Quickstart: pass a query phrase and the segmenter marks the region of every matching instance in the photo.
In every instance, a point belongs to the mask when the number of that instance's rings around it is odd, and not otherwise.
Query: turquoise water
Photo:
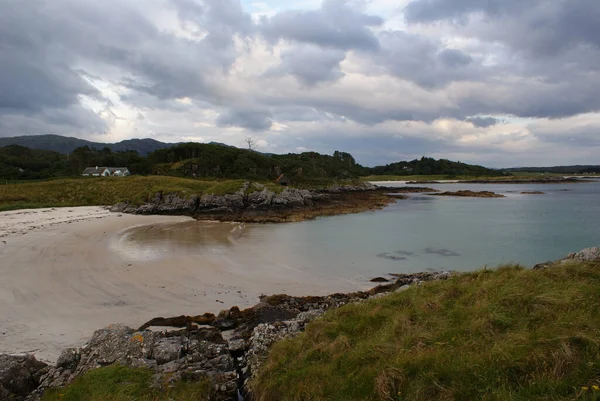
[[[249,270],[257,263],[340,279],[359,280],[388,273],[411,272],[446,269],[465,271],[515,262],[528,266],[541,262],[558,258],[586,247],[600,245],[600,183],[589,182],[578,184],[497,185],[493,184],[436,184],[429,187],[452,191],[463,189],[492,191],[504,194],[506,198],[490,199],[438,197],[412,193],[409,199],[400,200],[380,211],[320,218],[312,221],[286,224],[246,225],[243,230],[237,230],[232,241],[190,244],[189,240],[194,230],[187,237],[185,252],[218,254],[226,261],[246,264]],[[545,195],[521,195],[520,191],[544,191]],[[185,223],[188,232],[191,227],[202,227],[202,223]],[[159,234],[154,240],[163,242]]]

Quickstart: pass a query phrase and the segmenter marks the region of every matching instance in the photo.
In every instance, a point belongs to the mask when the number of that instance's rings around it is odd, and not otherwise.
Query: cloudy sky
[[[53,133],[106,142],[144,136],[167,142],[190,141],[217,141],[244,147],[244,137],[254,137],[261,151],[282,153],[312,150],[330,153],[336,150],[350,151],[362,164],[371,165],[425,156],[440,157],[498,167],[508,166],[600,163],[600,0],[591,0],[171,0],[0,0],[0,136]]]

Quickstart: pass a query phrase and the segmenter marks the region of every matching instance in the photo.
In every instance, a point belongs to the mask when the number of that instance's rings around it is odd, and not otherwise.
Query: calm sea
[[[129,232],[130,249],[136,249],[142,257],[161,258],[176,253],[207,255],[251,269],[259,264],[279,270],[288,269],[330,279],[337,279],[361,282],[368,278],[385,274],[446,269],[466,271],[516,262],[526,266],[560,257],[587,247],[600,245],[600,183],[588,182],[577,184],[496,185],[492,184],[433,184],[428,187],[452,191],[463,189],[492,191],[506,195],[506,198],[490,199],[441,197],[414,194],[379,211],[321,218],[299,223],[237,226],[239,225],[193,222]],[[544,191],[545,195],[522,195],[521,191]],[[403,183],[385,183],[389,186],[405,186]]]

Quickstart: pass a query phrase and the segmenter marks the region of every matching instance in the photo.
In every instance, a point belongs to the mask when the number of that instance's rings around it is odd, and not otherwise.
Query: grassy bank
[[[62,389],[49,389],[45,393],[41,401],[168,401],[204,401],[210,399],[212,385],[207,381],[197,383],[179,382],[175,386],[164,391],[153,388],[153,374],[151,370],[139,368],[135,369],[118,366],[111,366],[92,371],[79,378],[66,388]]]
[[[365,303],[350,305],[327,313],[323,318],[311,323],[300,337],[275,344],[263,370],[252,384],[257,400],[561,400],[599,400],[600,394],[600,264],[573,265],[534,271],[512,266],[460,275],[447,281],[432,282]]]
[[[0,211],[28,208],[54,207],[93,206],[111,205],[123,201],[128,201],[139,204],[153,197],[157,192],[174,193],[185,196],[208,194],[221,195],[233,193],[241,188],[245,180],[203,180],[158,176],[131,176],[123,177],[61,179],[45,181],[0,185]],[[263,184],[273,191],[281,191],[282,187],[273,183],[268,182]]]

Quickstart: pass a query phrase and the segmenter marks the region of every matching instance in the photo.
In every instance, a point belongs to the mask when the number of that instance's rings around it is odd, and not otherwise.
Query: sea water
[[[239,268],[251,270],[256,266],[269,267],[276,271],[295,271],[331,280],[339,279],[360,282],[372,277],[395,273],[441,270],[469,271],[485,267],[492,268],[502,264],[517,263],[530,267],[537,263],[559,258],[587,247],[600,245],[600,182],[585,182],[574,184],[431,184],[426,186],[444,191],[468,190],[477,191],[491,191],[505,195],[505,198],[466,198],[432,196],[425,194],[408,194],[409,198],[400,200],[378,211],[318,218],[310,221],[280,224],[244,224],[194,222],[154,226],[152,230],[137,229],[129,233],[128,242],[142,254],[160,258],[176,252],[221,258],[223,264],[234,264]],[[530,195],[521,192],[542,191],[546,194]],[[405,183],[389,183],[385,186],[405,186]]]

